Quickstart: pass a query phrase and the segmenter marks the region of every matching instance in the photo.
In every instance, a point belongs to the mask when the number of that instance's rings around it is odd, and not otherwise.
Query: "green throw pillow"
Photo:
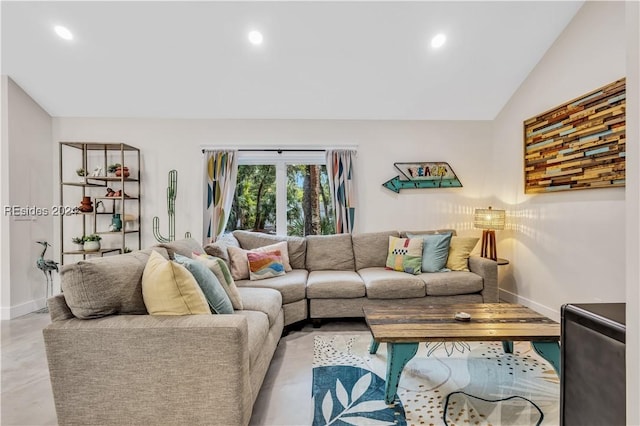
[[[410,238],[399,238],[390,236],[388,254],[385,268],[417,275],[421,273],[422,251],[424,241],[420,238],[408,239]]]
[[[449,251],[450,243],[452,236],[448,231],[447,233],[435,234],[413,234],[407,233],[408,238],[423,238],[422,268],[422,272],[447,272],[451,270],[446,267]]]
[[[235,310],[243,310],[242,300],[228,267],[226,263],[220,258],[210,256],[206,254],[194,252],[192,255],[192,259],[202,262],[212,271],[222,285],[228,296]]]
[[[188,258],[175,252],[174,257],[175,261],[184,266],[193,276],[203,292],[212,311],[217,314],[230,314],[234,313],[233,306],[222,285],[211,270],[202,262]]]

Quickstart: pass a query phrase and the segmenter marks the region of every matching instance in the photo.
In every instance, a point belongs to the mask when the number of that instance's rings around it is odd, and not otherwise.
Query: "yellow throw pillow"
[[[474,237],[462,237],[452,236],[449,249],[449,254],[446,266],[449,269],[453,271],[469,271],[468,266],[468,259],[472,250],[474,249],[480,238]]]
[[[192,274],[183,266],[175,262],[168,260],[153,250],[145,267],[142,278],[142,289],[143,299],[148,312],[152,315],[170,315],[211,314],[207,301],[203,293]]]

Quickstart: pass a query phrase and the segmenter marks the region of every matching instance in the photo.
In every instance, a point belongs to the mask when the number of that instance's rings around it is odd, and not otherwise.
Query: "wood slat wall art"
[[[580,189],[625,186],[626,125],[625,120],[626,98],[626,80],[623,78],[618,80],[532,118],[524,121],[524,162],[525,194]]]

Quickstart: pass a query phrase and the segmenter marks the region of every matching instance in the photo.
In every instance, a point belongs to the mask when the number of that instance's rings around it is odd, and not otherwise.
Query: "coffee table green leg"
[[[369,349],[369,353],[372,354],[376,354],[377,351],[379,347],[380,342],[377,341],[373,338],[372,337]]]
[[[513,341],[502,341],[503,351],[508,354],[514,353],[513,352]]]
[[[560,350],[558,342],[538,342],[532,341],[531,343],[534,350],[537,353],[551,364],[556,372],[559,378],[560,376],[561,367],[560,362]]]
[[[418,349],[418,343],[387,343],[388,356],[387,365],[387,373],[385,389],[385,400],[386,404],[392,404],[397,390],[401,373],[408,361],[414,357]]]

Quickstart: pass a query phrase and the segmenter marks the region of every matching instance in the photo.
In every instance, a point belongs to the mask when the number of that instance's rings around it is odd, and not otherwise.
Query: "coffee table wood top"
[[[376,307],[363,307],[365,318],[375,341],[396,343],[403,342],[448,341],[520,341],[557,342],[560,337],[560,324],[522,305],[505,303],[494,303],[490,304],[452,304],[413,308],[403,306],[382,308]],[[455,312],[465,312],[471,315],[471,320],[467,322],[454,320]]]

